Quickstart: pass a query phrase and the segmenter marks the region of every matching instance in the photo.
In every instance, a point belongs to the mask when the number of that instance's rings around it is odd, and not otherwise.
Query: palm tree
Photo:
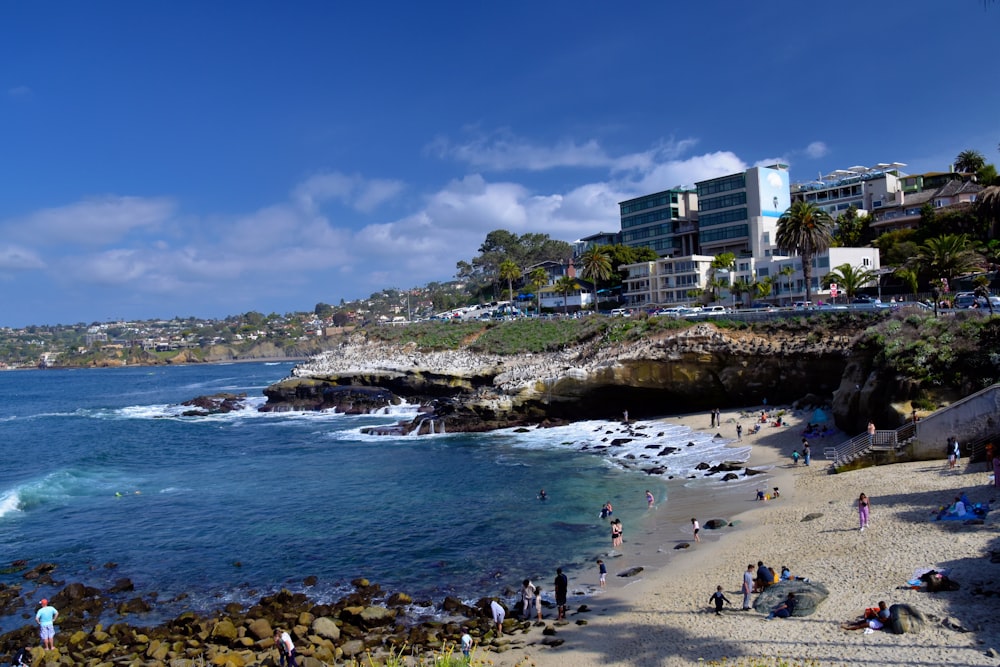
[[[802,261],[802,269],[805,285],[805,297],[807,302],[811,301],[812,260],[814,256],[830,247],[833,221],[828,213],[814,204],[802,201],[795,201],[777,221],[776,243],[781,248],[797,251]]]
[[[789,277],[794,274],[794,269],[789,263],[779,270],[779,275],[784,277],[785,281],[785,286],[790,293],[792,288],[788,282]],[[775,285],[778,289],[776,291],[776,296],[780,296],[781,290],[781,282],[779,278],[775,283]]]
[[[736,258],[734,254],[730,252],[724,252],[714,257],[710,264],[710,268],[712,275],[708,282],[709,287],[713,289],[713,300],[718,300],[719,296],[717,289],[726,284],[718,279],[717,273],[721,271],[732,271],[736,263]]]
[[[568,313],[568,293],[579,288],[578,284],[574,278],[567,276],[561,276],[555,283],[556,290],[563,295],[564,305],[564,314]]]
[[[893,273],[897,277],[909,288],[914,296],[917,296],[919,285],[919,274],[915,269],[904,266],[896,269]]]
[[[776,282],[772,277],[768,276],[753,283],[756,300],[761,300],[769,297]]]
[[[1000,234],[1000,185],[993,185],[986,188],[979,193],[976,198],[975,211],[982,221],[988,225],[988,238],[997,238]]]
[[[876,280],[878,276],[872,270],[861,267],[853,267],[848,262],[833,268],[823,279],[823,283],[828,286],[835,283],[839,290],[843,291],[849,302],[854,297],[860,288]]]
[[[748,294],[753,290],[753,286],[744,278],[739,279],[734,281],[729,290],[734,294],[740,306],[744,305],[743,300],[743,295]]]
[[[980,275],[973,280],[974,288],[974,295],[980,300],[985,301],[991,316],[994,314],[993,305],[990,299],[990,294],[989,289],[990,279],[984,275]]]
[[[594,307],[596,311],[598,307],[597,300],[597,292],[599,288],[599,281],[606,280],[612,275],[612,267],[610,257],[603,249],[596,247],[591,247],[581,256],[582,266],[582,275],[594,283],[595,295],[595,300]]]
[[[960,173],[974,174],[978,172],[986,163],[985,157],[978,151],[969,149],[962,151],[956,156],[954,164],[955,170]]]
[[[548,284],[549,280],[548,272],[543,267],[537,267],[530,272],[529,277],[530,282],[536,297],[536,304],[537,314],[541,315],[540,308],[541,288]]]
[[[952,234],[928,239],[918,249],[917,254],[913,259],[913,263],[924,273],[934,278],[948,280],[949,283],[955,278],[978,268],[982,260],[981,256],[972,250],[969,238],[963,234]]]
[[[508,282],[509,292],[509,299],[512,305],[514,300],[512,282],[516,279],[520,278],[522,273],[517,264],[513,260],[507,259],[500,263],[499,268],[499,278]]]

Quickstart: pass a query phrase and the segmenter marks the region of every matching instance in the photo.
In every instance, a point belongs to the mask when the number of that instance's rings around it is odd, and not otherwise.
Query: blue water
[[[0,372],[0,568],[17,559],[58,564],[54,578],[107,589],[117,578],[130,577],[138,595],[160,594],[151,614],[130,622],[155,622],[186,609],[208,611],[232,600],[246,602],[283,587],[305,592],[320,602],[338,598],[361,575],[391,590],[438,602],[447,594],[471,599],[494,594],[528,576],[550,582],[555,567],[584,568],[610,548],[606,524],[597,517],[602,502],[612,500],[620,517],[637,527],[653,515],[645,507],[644,489],[653,490],[660,511],[683,489],[713,492],[720,482],[684,479],[698,461],[745,459],[749,450],[726,449],[726,442],[660,422],[641,425],[647,437],[600,451],[623,427],[611,422],[585,422],[562,428],[410,437],[365,436],[360,428],[412,417],[412,407],[361,417],[322,413],[259,413],[253,410],[212,417],[182,417],[179,402],[216,391],[246,392],[254,404],[263,405],[262,388],[287,376],[292,364],[257,364]],[[682,449],[667,458],[671,473],[652,477],[638,470],[666,443]],[[19,574],[2,574],[0,583],[25,584]],[[0,631],[23,621],[0,618]],[[320,580],[314,587],[302,583],[309,574]],[[37,597],[59,589],[30,589]],[[541,487],[548,492],[547,502],[535,498]],[[169,602],[182,592],[188,595],[182,602]]]

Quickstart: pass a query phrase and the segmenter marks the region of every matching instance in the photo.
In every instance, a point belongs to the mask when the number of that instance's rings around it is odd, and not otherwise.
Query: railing
[[[838,467],[856,459],[870,451],[894,451],[904,445],[915,436],[915,426],[911,421],[898,428],[891,430],[876,430],[874,434],[863,433],[835,447],[827,448],[824,453],[827,459],[832,459],[834,467]]]

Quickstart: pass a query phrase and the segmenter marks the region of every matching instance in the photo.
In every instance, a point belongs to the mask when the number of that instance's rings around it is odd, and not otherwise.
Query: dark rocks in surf
[[[222,392],[217,394],[200,396],[184,402],[181,405],[198,409],[187,410],[181,414],[184,416],[190,417],[205,416],[216,414],[222,414],[247,409],[245,393],[234,394]]]

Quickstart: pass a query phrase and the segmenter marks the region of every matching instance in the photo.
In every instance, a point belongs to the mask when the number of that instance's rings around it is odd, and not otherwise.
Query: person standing
[[[694,541],[700,544],[700,535],[699,537],[700,530],[700,526],[696,518],[692,518],[691,521]]]
[[[748,564],[747,569],[744,573],[743,578],[742,590],[743,596],[742,610],[746,611],[751,609],[750,599],[753,591],[754,583],[754,568],[753,564]]]
[[[466,663],[471,662],[471,653],[473,642],[473,640],[469,632],[468,626],[461,629],[463,633],[461,639],[461,649]]]
[[[535,605],[537,616],[537,620],[542,622],[542,589],[536,585],[535,592]]]
[[[811,451],[810,446],[807,440],[803,439],[803,459],[804,465],[809,466],[811,459]]]
[[[952,437],[952,441],[954,456],[954,463],[952,467],[956,467],[959,461],[961,454],[960,449],[959,442],[956,438]]]
[[[741,423],[737,423],[736,428],[737,436],[738,440],[742,440],[742,425]]]
[[[47,599],[40,600],[41,607],[36,613],[35,619],[40,628],[40,636],[43,650],[54,650],[54,633],[55,635],[54,623],[58,616],[58,612],[56,608],[50,606]]]
[[[599,579],[600,587],[602,588],[606,587],[607,567],[603,560],[599,559],[598,558],[597,563],[599,567]]]
[[[866,494],[862,492],[859,497],[858,502],[859,521],[860,527],[859,529],[862,533],[868,525],[869,521],[870,501]]]
[[[557,620],[564,620],[566,612],[568,587],[568,577],[563,573],[562,568],[557,568],[557,573],[554,581],[557,610]]]
[[[650,509],[653,507],[655,500],[653,495],[650,490],[647,489],[645,493],[647,504],[647,508]]]
[[[297,667],[295,646],[288,632],[280,629],[275,629],[274,644],[278,647],[279,655],[279,665],[286,667]]]
[[[867,431],[869,436],[869,445],[874,445],[874,438],[876,430],[874,423],[870,420],[867,427]]]
[[[954,438],[950,435],[947,440],[946,450],[948,461],[949,469],[954,468],[956,463],[955,454]]]
[[[492,600],[490,606],[492,616],[496,629],[497,636],[499,637],[503,636],[503,623],[505,618],[506,612],[502,605],[497,600]]]
[[[534,615],[534,608],[536,592],[535,587],[531,582],[529,578],[523,581],[522,596],[523,603],[522,612],[522,618],[529,619]]]
[[[718,584],[716,591],[710,596],[710,603],[714,602],[717,616],[721,616],[724,603],[725,604],[732,604],[725,596],[722,590],[722,586]]]

